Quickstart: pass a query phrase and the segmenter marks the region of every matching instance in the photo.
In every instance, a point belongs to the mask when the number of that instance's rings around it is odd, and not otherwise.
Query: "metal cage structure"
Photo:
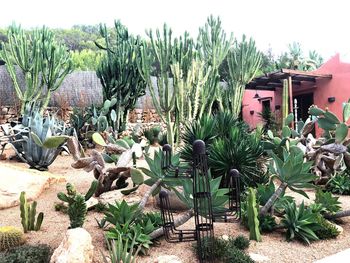
[[[170,243],[180,242],[197,241],[197,253],[201,262],[214,262],[213,256],[214,228],[213,222],[228,222],[232,219],[236,221],[240,218],[241,214],[240,210],[241,206],[240,193],[240,175],[237,169],[231,169],[229,173],[229,189],[228,194],[229,202],[226,210],[219,213],[213,213],[209,176],[208,157],[206,150],[205,143],[201,140],[196,140],[193,144],[193,158],[191,170],[181,169],[172,164],[172,149],[170,145],[164,145],[162,159],[162,168],[166,175],[184,178],[193,179],[193,199],[194,207],[195,229],[191,230],[182,230],[176,229],[174,218],[170,208],[169,196],[167,192],[161,191],[159,195],[160,201],[161,214],[163,222],[163,227],[165,238]]]

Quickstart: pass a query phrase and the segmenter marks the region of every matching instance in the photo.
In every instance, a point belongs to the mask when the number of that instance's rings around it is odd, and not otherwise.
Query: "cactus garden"
[[[225,32],[220,17],[209,16],[194,36],[186,33],[175,36],[170,26],[165,24],[157,29],[147,29],[145,36],[134,35],[119,19],[111,27],[101,23],[90,33],[94,64],[88,67],[90,76],[98,80],[99,89],[89,96],[102,95],[99,103],[86,103],[82,89],[71,88],[79,101],[74,103],[67,97],[68,107],[54,103],[63,85],[74,85],[66,80],[84,68],[76,54],[57,30],[46,27],[27,30],[15,24],[8,27],[0,46],[0,79],[5,75],[16,102],[16,117],[0,124],[0,262],[34,263],[47,262],[83,263],[98,262],[124,263],[139,262],[314,262],[350,247],[350,93],[341,98],[329,97],[327,103],[304,105],[304,92],[293,94],[295,85],[311,82],[314,93],[316,85],[322,85],[318,78],[331,82],[338,76],[315,72],[321,65],[318,54],[311,52],[308,59],[286,54],[272,63],[252,38]],[[252,105],[263,105],[258,124],[250,120],[257,115]],[[267,97],[260,96],[266,89],[271,87]],[[153,112],[151,118],[139,110]],[[291,52],[300,46],[290,45]]]

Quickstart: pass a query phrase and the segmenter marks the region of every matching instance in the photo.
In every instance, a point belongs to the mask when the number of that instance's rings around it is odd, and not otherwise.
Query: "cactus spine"
[[[250,240],[255,240],[259,242],[262,241],[261,236],[259,229],[258,211],[257,206],[255,191],[253,188],[248,188],[248,223],[250,234]]]
[[[2,251],[7,250],[16,246],[18,246],[24,243],[25,241],[23,233],[21,230],[15,227],[11,226],[2,226],[4,227],[0,227],[0,251]]]
[[[44,215],[43,212],[39,212],[37,219],[35,219],[36,213],[37,202],[35,200],[30,206],[28,203],[25,194],[25,192],[21,192],[20,197],[20,208],[21,214],[20,212],[21,220],[21,225],[22,223],[24,233],[26,233],[29,231],[36,231],[40,230],[43,220]]]
[[[52,92],[59,88],[66,75],[72,71],[72,63],[70,58],[70,54],[63,45],[59,44],[55,41],[53,33],[46,28],[36,29],[30,35],[25,33],[20,27],[13,25],[8,28],[8,43],[2,43],[3,48],[0,52],[0,59],[5,61],[7,70],[13,82],[16,94],[21,102],[21,113],[23,113],[27,104],[40,100],[41,102],[41,113],[46,108],[49,102]],[[25,90],[20,87],[16,70],[17,65],[23,74],[25,79]]]
[[[85,196],[77,192],[75,188],[72,184],[68,183],[66,185],[67,195],[61,192],[56,195],[62,201],[68,203],[68,213],[70,221],[70,229],[75,228],[82,227],[84,223],[86,216],[87,212],[87,208],[86,201],[90,199],[95,192],[98,186],[98,181],[94,180]]]

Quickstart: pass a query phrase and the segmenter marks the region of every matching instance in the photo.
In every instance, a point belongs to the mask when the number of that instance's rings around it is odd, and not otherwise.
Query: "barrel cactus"
[[[23,232],[18,228],[11,226],[3,226],[1,227],[0,228],[0,251],[8,250],[9,249],[13,247],[18,246],[24,243],[24,241],[25,241]]]

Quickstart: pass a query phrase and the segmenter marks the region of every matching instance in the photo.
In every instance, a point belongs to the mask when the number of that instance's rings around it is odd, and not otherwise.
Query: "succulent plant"
[[[0,227],[0,251],[2,251],[7,250],[16,246],[18,246],[24,243],[25,241],[23,233],[19,228],[11,226],[4,226]]]
[[[91,185],[87,193],[83,195],[77,192],[75,188],[72,184],[68,183],[66,185],[67,195],[62,192],[58,193],[57,196],[61,201],[68,203],[68,210],[67,210],[70,220],[70,228],[75,228],[82,227],[84,223],[86,217],[87,211],[87,207],[86,202],[92,197],[96,190],[98,186],[98,181],[94,180]]]
[[[37,217],[37,219],[35,219],[37,202],[35,200],[30,206],[27,202],[26,195],[25,197],[25,192],[21,192],[20,197],[20,207],[21,215],[20,213],[21,218],[21,222],[23,227],[24,232],[26,233],[33,230],[36,231],[40,230],[43,220],[44,216],[43,212],[40,212]]]
[[[64,123],[49,115],[45,117],[39,113],[39,108],[34,105],[27,105],[21,123],[13,127],[9,140],[17,155],[22,161],[28,163],[32,169],[33,168],[40,170],[47,170],[48,168],[54,161],[60,152],[64,149],[63,145],[69,137],[66,135],[67,131]]]

